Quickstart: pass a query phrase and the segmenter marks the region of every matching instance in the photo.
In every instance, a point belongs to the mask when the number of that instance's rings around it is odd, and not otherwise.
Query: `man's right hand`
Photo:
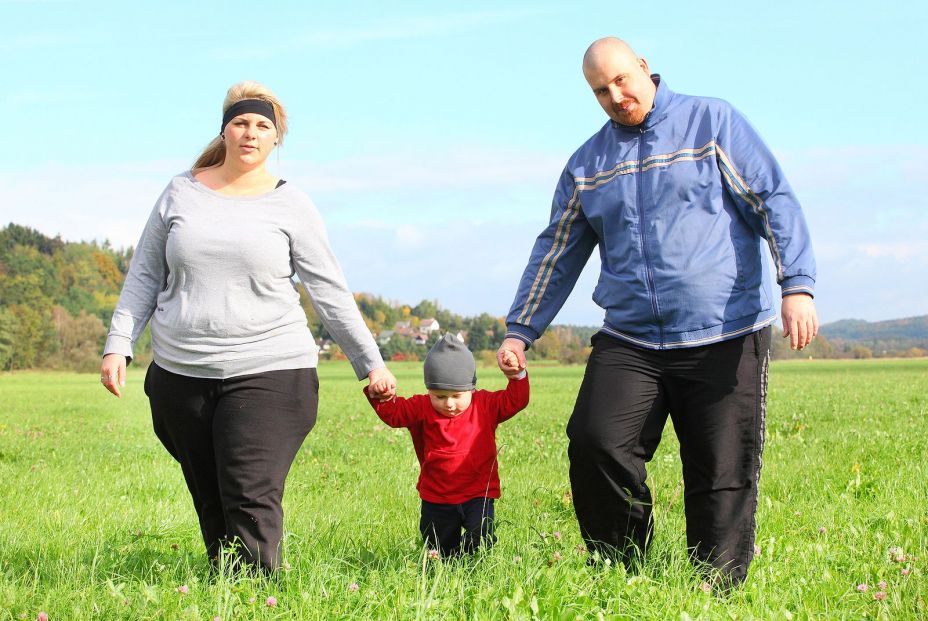
[[[504,352],[510,352],[515,355],[518,361],[518,366],[520,370],[525,368],[526,364],[525,353],[525,345],[524,341],[514,338],[506,338],[501,345],[497,353],[497,362],[500,369],[506,375],[513,370],[511,364],[507,362],[507,357]]]
[[[781,309],[783,333],[784,338],[789,337],[791,350],[802,350],[811,343],[817,334],[819,326],[814,300],[810,295],[802,293],[783,296]]]

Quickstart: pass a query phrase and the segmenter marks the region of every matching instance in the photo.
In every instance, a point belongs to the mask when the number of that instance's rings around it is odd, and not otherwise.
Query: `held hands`
[[[396,394],[396,380],[392,373],[385,367],[381,367],[373,370],[368,375],[369,381],[368,392],[369,396],[382,402],[391,400]]]
[[[117,397],[121,397],[120,387],[125,386],[126,378],[126,360],[125,356],[118,354],[108,354],[103,357],[101,368],[100,380],[104,387],[110,392]]]
[[[497,353],[497,362],[500,369],[507,378],[514,378],[520,374],[526,367],[526,362],[524,353],[525,347],[525,343],[518,339],[508,338],[504,340]]]
[[[793,294],[782,298],[781,310],[783,333],[784,338],[789,337],[791,350],[801,350],[808,346],[817,334],[818,328],[818,321],[813,298],[807,294]]]

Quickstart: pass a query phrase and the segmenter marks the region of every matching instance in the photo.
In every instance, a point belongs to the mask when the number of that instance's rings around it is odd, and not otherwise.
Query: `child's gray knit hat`
[[[475,389],[476,381],[476,363],[472,354],[460,339],[450,333],[444,335],[431,349],[427,355],[424,364],[424,377],[426,387],[431,390],[454,390],[465,391]]]

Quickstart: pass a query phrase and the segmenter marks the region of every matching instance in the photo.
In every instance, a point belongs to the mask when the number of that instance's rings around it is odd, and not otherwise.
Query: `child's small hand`
[[[395,385],[388,379],[384,378],[371,383],[368,389],[368,394],[373,398],[383,402],[391,399],[396,395]]]
[[[513,378],[517,376],[525,369],[525,365],[520,365],[518,357],[514,352],[507,350],[502,350],[499,355],[500,367],[502,371],[507,378]]]
[[[380,401],[384,402],[392,400],[396,395],[396,386],[390,386],[386,388],[381,394]]]
[[[372,398],[381,401],[388,401],[395,396],[396,380],[392,373],[385,367],[380,367],[371,371],[368,375],[369,384],[367,390],[368,395]]]

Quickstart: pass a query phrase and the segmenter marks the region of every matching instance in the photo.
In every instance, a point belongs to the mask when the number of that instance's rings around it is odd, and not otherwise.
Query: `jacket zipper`
[[[649,292],[648,292],[653,314],[659,331],[659,348],[663,349],[664,342],[663,325],[658,308],[651,263],[650,255],[647,243],[645,214],[641,196],[642,146],[641,137],[646,130],[641,127],[636,138],[638,162],[636,174],[636,199],[639,221],[639,230]]]

